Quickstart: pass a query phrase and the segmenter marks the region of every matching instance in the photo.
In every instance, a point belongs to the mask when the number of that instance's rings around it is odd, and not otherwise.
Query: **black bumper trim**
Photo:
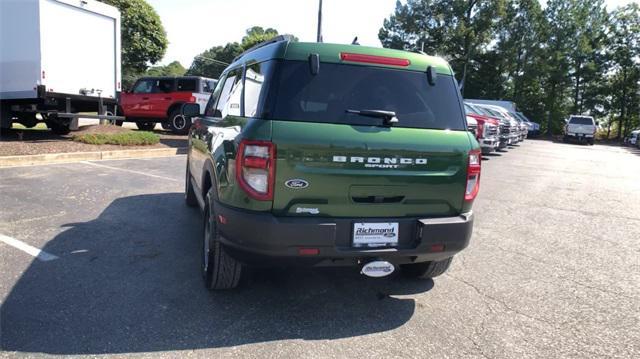
[[[253,264],[271,264],[269,260],[275,260],[279,264],[306,264],[322,266],[357,264],[372,258],[384,259],[397,264],[445,259],[454,255],[468,246],[472,234],[473,216],[471,212],[454,217],[438,218],[329,218],[307,217],[277,217],[270,213],[250,211],[228,207],[216,201],[214,205],[214,212],[224,217],[226,223],[217,222],[223,243],[228,246],[230,253],[239,260]],[[351,246],[352,228],[354,222],[399,222],[399,246],[391,248],[358,248]],[[320,254],[313,256],[301,256],[298,252],[300,248],[317,248]],[[432,245],[444,245],[444,251],[432,251]]]

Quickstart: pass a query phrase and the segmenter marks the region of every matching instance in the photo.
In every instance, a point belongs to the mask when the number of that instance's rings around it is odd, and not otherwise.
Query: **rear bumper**
[[[577,139],[582,139],[582,138],[586,139],[590,139],[594,138],[594,134],[575,133],[568,133],[564,135],[567,137]]]
[[[218,217],[218,226],[223,242],[232,256],[241,261],[255,265],[291,265],[336,266],[355,265],[373,259],[381,259],[396,264],[441,260],[453,256],[468,246],[472,232],[473,222],[473,213],[469,213],[454,217],[440,218],[324,218],[300,217],[276,217],[269,213],[247,211],[228,207],[216,202],[214,211]],[[352,246],[353,222],[399,222],[398,246],[393,248],[356,248]],[[318,249],[318,255],[300,255],[300,249]],[[224,217],[226,223],[219,222],[220,215]],[[434,248],[443,245],[445,250]]]

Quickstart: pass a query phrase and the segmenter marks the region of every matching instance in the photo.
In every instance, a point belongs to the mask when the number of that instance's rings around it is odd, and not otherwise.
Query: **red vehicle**
[[[161,123],[164,128],[178,134],[187,134],[192,123],[181,114],[181,106],[186,103],[198,103],[203,111],[215,87],[217,80],[200,77],[184,76],[186,77],[144,77],[137,80],[130,92],[122,93],[120,98],[119,115],[125,115],[125,121],[134,122],[140,130],[152,130],[157,123]],[[122,121],[117,123],[121,125]]]
[[[490,153],[498,149],[500,144],[499,133],[500,122],[496,119],[482,114],[472,105],[465,103],[465,107],[466,115],[476,120],[477,124],[476,137],[481,147],[483,155],[484,154]]]

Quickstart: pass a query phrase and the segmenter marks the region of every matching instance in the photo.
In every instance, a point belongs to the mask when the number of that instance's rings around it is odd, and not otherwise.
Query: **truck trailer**
[[[94,0],[1,0],[0,5],[0,127],[4,130],[10,128],[14,122],[30,128],[43,121],[54,133],[65,134],[77,127],[78,117],[117,120],[123,119],[116,114],[118,96],[121,89],[121,59],[120,14],[117,8]]]

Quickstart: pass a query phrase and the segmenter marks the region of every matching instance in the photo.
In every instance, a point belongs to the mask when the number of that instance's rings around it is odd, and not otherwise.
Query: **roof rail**
[[[277,42],[286,41],[288,42],[292,40],[293,36],[291,35],[286,34],[284,35],[279,35],[271,39],[257,44],[241,53],[241,54],[235,57],[232,62],[236,61],[246,54],[250,52],[263,47]]]

